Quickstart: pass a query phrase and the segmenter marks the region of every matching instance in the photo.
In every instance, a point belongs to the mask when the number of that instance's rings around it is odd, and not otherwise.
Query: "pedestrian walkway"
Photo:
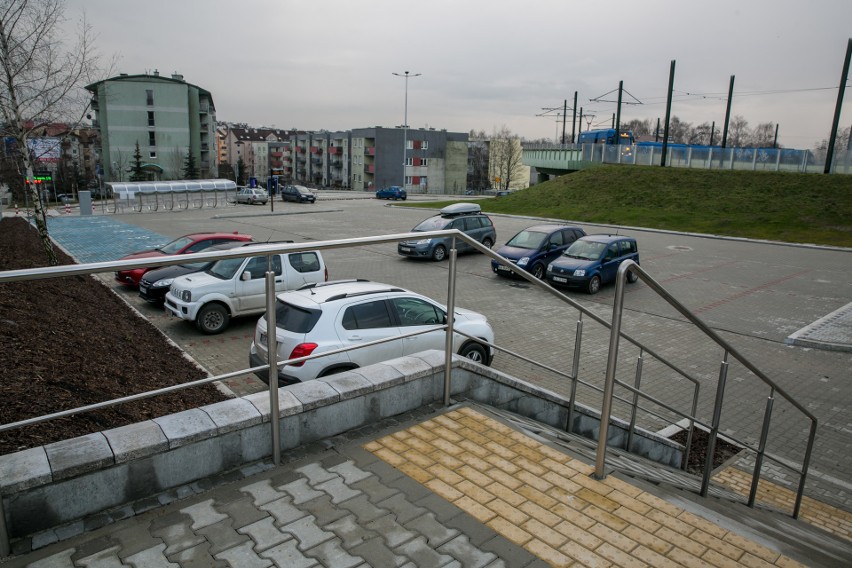
[[[48,217],[48,229],[52,239],[61,246],[80,263],[90,263],[117,260],[130,253],[168,243],[173,239],[148,230],[122,222],[110,216],[67,216],[63,217]]]
[[[824,349],[852,352],[852,302],[829,314],[788,337],[786,343],[794,345]]]
[[[284,454],[280,468],[264,463],[222,479],[205,481],[149,500],[125,511],[128,518],[10,559],[7,565],[37,568],[80,567],[312,567],[397,567],[680,566],[841,566],[852,550],[852,543],[825,542],[821,551],[765,536],[716,514],[703,516],[699,508],[661,498],[627,477],[610,475],[600,482],[589,476],[594,468],[580,457],[534,437],[482,407],[465,404],[448,410],[423,409],[383,425]],[[33,537],[33,547],[90,527],[80,524]]]

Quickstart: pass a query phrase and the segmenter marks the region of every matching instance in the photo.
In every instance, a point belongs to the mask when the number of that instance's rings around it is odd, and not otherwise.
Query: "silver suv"
[[[395,286],[363,280],[348,280],[306,286],[298,290],[278,294],[276,313],[278,360],[282,361],[335,350],[444,324],[446,320],[446,307],[431,299]],[[279,367],[279,384],[284,385],[297,383],[431,349],[445,349],[445,330],[438,329],[430,332],[293,364]],[[494,343],[494,333],[484,315],[456,307],[454,322],[455,328],[489,343]],[[489,366],[494,354],[488,346],[456,333],[453,340],[453,350],[460,355]],[[267,321],[265,316],[258,321],[249,356],[250,365],[254,367],[267,364]],[[268,383],[268,371],[256,373],[262,379]]]
[[[490,218],[482,213],[479,205],[470,203],[456,203],[441,209],[439,214],[425,220],[413,228],[411,232],[420,232],[455,229],[465,233],[481,243],[487,248],[491,248],[496,241],[496,232]],[[398,254],[409,257],[428,258],[437,261],[445,260],[448,251],[451,247],[453,237],[439,237],[398,242]],[[474,248],[459,239],[456,243],[458,252],[462,252]]]

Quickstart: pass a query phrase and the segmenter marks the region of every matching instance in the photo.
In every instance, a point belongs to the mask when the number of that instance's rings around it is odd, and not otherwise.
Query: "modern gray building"
[[[100,129],[105,182],[127,180],[137,144],[140,150],[144,170],[149,180],[182,179],[188,153],[192,154],[201,178],[217,178],[218,174],[216,151],[217,145],[215,109],[211,92],[186,82],[180,73],[165,78],[155,71],[151,74],[133,75],[124,74],[88,85],[86,89],[92,93],[92,107],[97,115],[92,125]]]

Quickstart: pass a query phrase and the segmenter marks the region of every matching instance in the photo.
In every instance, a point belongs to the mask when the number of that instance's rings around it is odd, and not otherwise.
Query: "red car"
[[[199,252],[211,246],[230,241],[252,241],[252,236],[247,234],[217,232],[195,233],[183,236],[165,245],[132,253],[119,260],[137,259],[195,253]],[[146,267],[144,268],[134,268],[117,271],[115,277],[117,282],[137,288],[143,275],[156,267]]]

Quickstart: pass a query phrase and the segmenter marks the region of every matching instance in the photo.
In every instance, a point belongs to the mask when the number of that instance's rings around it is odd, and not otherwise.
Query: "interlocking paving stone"
[[[307,515],[307,513],[295,507],[292,501],[292,497],[286,496],[274,501],[262,505],[261,509],[268,512],[275,517],[277,523],[282,524],[286,524],[297,520]]]
[[[244,543],[230,549],[223,551],[216,555],[216,559],[221,559],[227,561],[232,567],[249,568],[268,568],[274,564],[270,559],[261,557],[254,551],[249,543]]]
[[[320,565],[315,559],[306,556],[298,549],[296,540],[290,540],[269,549],[261,553],[262,556],[273,561],[278,568],[309,568]]]
[[[326,531],[317,525],[313,516],[306,516],[280,527],[280,531],[292,534],[298,541],[299,545],[299,549],[303,551],[311,548],[327,540],[336,537],[332,532]]]
[[[351,568],[357,566],[362,565],[364,561],[361,557],[351,555],[341,547],[341,543],[339,539],[335,539],[326,541],[308,551],[309,556],[316,558],[321,561],[322,565],[337,568]]]
[[[277,545],[285,541],[294,538],[290,535],[279,531],[275,526],[272,517],[267,517],[263,519],[246,526],[239,528],[238,532],[248,535],[255,543],[253,548],[259,552]]]
[[[192,520],[192,524],[191,529],[195,531],[201,528],[206,527],[227,519],[227,516],[214,510],[212,498],[204,501],[182,509],[179,511],[189,516]]]
[[[90,567],[95,568],[120,568],[124,566],[119,558],[117,554],[119,548],[115,546],[108,549],[100,551],[92,555],[77,559],[75,563],[86,568]],[[162,555],[160,550],[160,555]]]

